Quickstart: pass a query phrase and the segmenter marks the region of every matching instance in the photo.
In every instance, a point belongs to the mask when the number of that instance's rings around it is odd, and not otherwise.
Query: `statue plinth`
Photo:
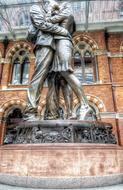
[[[26,144],[30,143],[34,144],[47,143],[97,143],[112,144],[116,144],[116,140],[114,135],[112,133],[112,128],[111,124],[102,122],[94,122],[75,120],[41,120],[43,121],[39,121],[21,122],[12,127],[13,128],[10,127],[7,132],[4,142],[6,144]]]

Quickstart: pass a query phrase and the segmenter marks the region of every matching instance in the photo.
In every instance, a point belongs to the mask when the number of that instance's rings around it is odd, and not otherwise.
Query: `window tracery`
[[[90,45],[83,41],[84,42],[80,42],[75,46],[74,51],[74,61],[75,73],[77,77],[80,81],[80,82],[85,83],[92,83],[96,82],[98,77],[97,68],[97,64],[96,57],[93,52],[90,46]]]
[[[26,85],[28,84],[29,76],[29,59],[27,53],[23,50],[19,50],[21,51],[16,52],[15,57],[14,55],[13,59],[12,63],[13,61],[12,76],[12,84],[16,85],[21,84]]]

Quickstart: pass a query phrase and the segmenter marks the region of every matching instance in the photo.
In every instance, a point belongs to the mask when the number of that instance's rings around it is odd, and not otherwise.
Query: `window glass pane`
[[[13,67],[12,81],[12,84],[20,84],[20,65],[18,57],[14,62]]]
[[[93,83],[94,81],[94,74],[95,64],[93,64],[93,58],[91,54],[91,52],[87,51],[86,51],[84,55],[85,67],[85,72],[84,70],[85,76],[85,81],[88,83]]]
[[[86,82],[90,82],[88,83],[94,82],[94,80],[93,75],[94,77],[93,69],[93,65],[94,64],[90,63],[85,62],[85,78]]]
[[[82,68],[80,67],[75,67],[75,72],[74,72],[76,76],[80,82],[83,82],[82,72]]]
[[[86,51],[84,55],[84,57],[88,57],[87,58],[91,57],[91,53],[88,51]]]
[[[81,83],[83,81],[82,72],[82,63],[80,54],[77,52],[76,54],[75,52],[74,59],[74,72],[76,76],[79,80]]]
[[[30,59],[26,58],[23,63],[22,68],[22,84],[28,84],[29,74],[29,60]]]

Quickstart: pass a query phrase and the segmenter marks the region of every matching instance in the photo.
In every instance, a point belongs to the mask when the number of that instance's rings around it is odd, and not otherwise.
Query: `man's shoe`
[[[26,121],[38,121],[39,119],[39,117],[36,117],[34,113],[28,113],[23,115],[23,120]]]
[[[81,106],[79,112],[79,118],[77,119],[82,120],[86,120],[87,115],[92,114],[93,114],[93,110],[88,106],[87,107],[83,106]]]

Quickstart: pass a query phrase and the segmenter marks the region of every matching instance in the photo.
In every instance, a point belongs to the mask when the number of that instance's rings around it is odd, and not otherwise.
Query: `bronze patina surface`
[[[62,89],[67,109],[67,118],[70,118],[72,115],[72,90],[78,98],[80,105],[79,115],[78,119],[84,120],[84,119],[88,112],[92,112],[85,95],[83,91],[80,83],[76,76],[74,75],[74,71],[72,67],[72,59],[73,47],[71,37],[74,31],[74,18],[70,10],[68,3],[63,3],[59,4],[55,1],[46,8],[42,0],[40,6],[36,5],[32,6],[30,11],[31,23],[28,33],[28,39],[33,42],[35,46],[34,50],[36,58],[36,64],[35,68],[30,84],[28,91],[28,105],[25,111],[29,118],[35,118],[36,113],[40,98],[44,82],[47,77],[49,86],[49,91],[47,97],[46,107],[47,113],[47,119],[59,119],[59,96],[60,88]]]
[[[69,120],[46,120],[42,121],[28,122],[23,122],[15,125],[16,127],[9,128],[9,130],[8,130],[5,138],[4,141],[5,144],[18,144],[37,143],[97,143],[112,144],[116,144],[116,140],[114,135],[112,133],[112,128],[111,124],[100,122],[79,121],[73,120],[75,121]]]

